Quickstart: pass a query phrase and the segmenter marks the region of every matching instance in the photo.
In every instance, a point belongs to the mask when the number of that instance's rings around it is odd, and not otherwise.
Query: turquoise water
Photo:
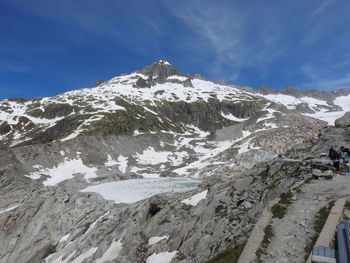
[[[128,204],[133,203],[152,196],[156,194],[170,192],[182,192],[190,190],[196,188],[201,182],[201,180],[192,178],[167,178],[145,179],[138,179],[126,180],[101,184],[87,187],[81,191],[86,192],[95,192],[101,194],[105,199],[109,200],[113,200],[116,204],[124,203]]]

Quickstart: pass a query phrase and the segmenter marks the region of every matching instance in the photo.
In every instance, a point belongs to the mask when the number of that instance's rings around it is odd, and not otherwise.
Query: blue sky
[[[299,89],[312,88],[322,90],[332,90],[350,87],[350,0],[295,0],[291,1],[271,0],[214,0],[127,0],[62,0],[58,1],[38,0],[0,0],[0,99],[11,97],[30,97],[55,95],[68,90],[90,87],[98,80],[108,79],[119,74],[141,68],[159,59],[167,60],[177,67],[182,73],[199,73],[213,80],[223,80],[227,82],[256,88],[265,85],[278,90],[289,85]]]

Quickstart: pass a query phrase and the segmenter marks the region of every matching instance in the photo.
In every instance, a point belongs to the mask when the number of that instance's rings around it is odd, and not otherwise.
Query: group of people
[[[329,153],[329,157],[332,161],[334,166],[339,173],[340,170],[340,163],[342,163],[344,167],[345,172],[344,176],[349,176],[350,174],[350,151],[349,149],[342,146],[339,152],[333,149],[335,148],[330,148]]]

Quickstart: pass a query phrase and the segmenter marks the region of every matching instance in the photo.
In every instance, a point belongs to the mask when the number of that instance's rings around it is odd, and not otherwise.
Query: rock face
[[[328,149],[332,147],[337,150],[342,146],[349,147],[350,141],[350,111],[343,116],[335,121],[335,126],[328,126],[321,130],[320,137],[316,144],[313,146],[312,150],[317,153],[323,152],[328,153]]]
[[[45,257],[53,252],[60,243],[61,238],[67,233],[71,233],[71,238],[89,234],[89,227],[95,221],[97,217],[109,210],[112,205],[108,203],[97,195],[72,192],[58,188],[51,188],[41,187],[29,179],[22,176],[13,176],[5,173],[0,179],[1,186],[1,206],[8,205],[19,205],[10,212],[0,213],[0,234],[1,240],[6,240],[9,242],[2,242],[0,252],[0,262],[41,262]]]

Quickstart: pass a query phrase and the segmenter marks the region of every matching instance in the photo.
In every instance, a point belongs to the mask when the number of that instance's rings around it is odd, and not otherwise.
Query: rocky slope
[[[1,177],[1,206],[7,207],[7,211],[0,212],[0,239],[9,241],[1,243],[0,262],[109,262],[150,262],[155,258],[170,259],[163,262],[202,262],[225,250],[232,256],[242,248],[267,201],[275,198],[303,179],[312,177],[314,166],[309,156],[318,156],[319,150],[311,151],[329,135],[327,131],[314,143],[304,142],[281,158],[277,157],[267,162],[262,162],[243,172],[233,172],[230,168],[233,161],[227,161],[222,165],[222,170],[214,175],[205,179],[199,187],[189,192],[161,194],[124,207],[119,206],[92,193],[79,193],[68,184],[59,184],[55,186],[43,186],[40,182],[18,175],[4,173]],[[340,119],[341,127],[348,127],[347,122]]]
[[[272,199],[288,189],[291,185],[307,176],[307,172],[300,172],[299,165],[282,164],[280,160],[276,160],[271,163],[261,165],[248,172],[233,177],[231,173],[223,173],[206,181],[198,188],[190,192],[180,193],[161,194],[129,206],[125,208],[121,208],[90,193],[79,193],[62,184],[54,187],[42,186],[36,182],[24,177],[11,175],[1,176],[1,205],[7,205],[11,210],[0,214],[0,239],[9,241],[1,243],[0,262],[71,262],[103,262],[107,258],[116,262],[144,262],[150,257],[161,254],[165,255],[172,253],[172,262],[200,262],[209,258],[225,248],[234,245],[241,245],[245,242],[267,199]],[[202,192],[199,202],[186,202],[185,199]]]

